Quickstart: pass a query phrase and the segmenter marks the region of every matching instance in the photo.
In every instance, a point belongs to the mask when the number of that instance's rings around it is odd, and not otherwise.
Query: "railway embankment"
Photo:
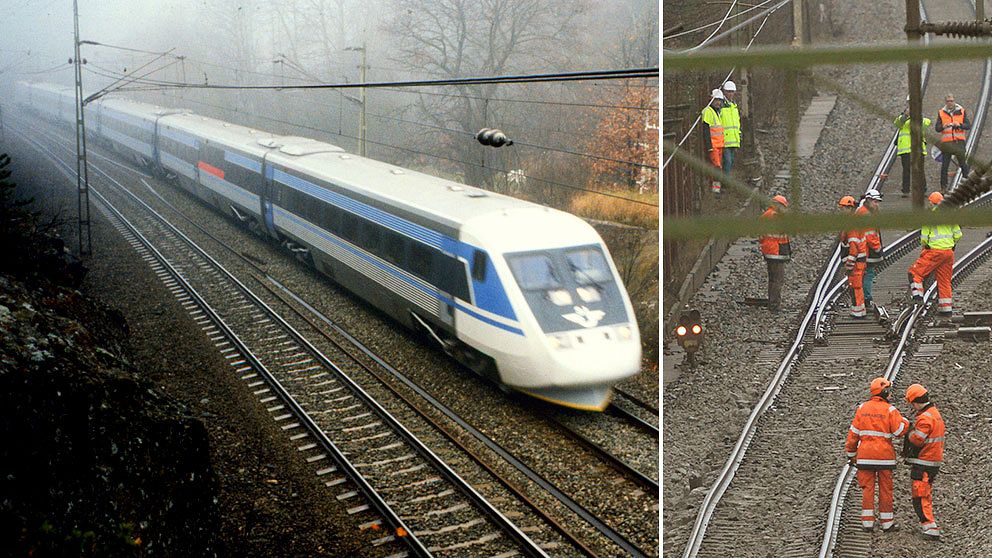
[[[86,260],[88,272],[66,260],[58,231],[74,244],[75,192],[58,186],[63,178],[30,151],[12,147],[19,195],[36,198],[36,204],[13,209],[9,194],[0,203],[0,430],[0,546],[16,555],[117,556],[162,555],[185,556],[368,555],[357,539],[347,536],[345,512],[328,506],[311,474],[303,470],[267,416],[257,410],[223,360],[188,322],[190,318],[116,232],[94,211],[93,232],[94,256]]]
[[[80,264],[66,260],[60,239],[44,234],[35,217],[6,205],[0,245],[0,427],[4,440],[0,447],[0,543],[15,555],[137,555],[146,553],[209,556],[218,549],[217,481],[210,460],[206,428],[188,409],[137,378],[130,350],[127,324],[119,313],[77,291],[85,274]]]

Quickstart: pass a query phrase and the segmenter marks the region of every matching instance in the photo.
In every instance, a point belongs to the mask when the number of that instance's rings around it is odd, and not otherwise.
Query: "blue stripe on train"
[[[490,325],[517,335],[525,335],[521,329],[502,323],[482,315],[470,308],[446,296],[434,289],[426,288],[397,271],[391,266],[373,257],[368,253],[345,242],[282,208],[275,206],[274,210],[278,212],[279,216],[292,220],[299,225],[308,229],[313,233],[330,242],[334,243],[382,270],[438,300],[454,307],[478,320]]]

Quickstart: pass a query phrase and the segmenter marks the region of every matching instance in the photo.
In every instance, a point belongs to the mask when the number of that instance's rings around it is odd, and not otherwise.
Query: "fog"
[[[582,1],[564,0],[282,0],[274,3],[257,0],[169,0],[163,1],[79,0],[80,39],[144,52],[87,44],[82,46],[84,90],[95,92],[125,76],[142,78],[111,94],[178,108],[274,132],[313,137],[359,153],[359,90],[253,91],[201,90],[167,87],[155,82],[239,85],[277,85],[360,82],[364,47],[366,82],[530,73],[548,73],[654,66],[658,65],[658,6],[655,0]],[[498,190],[522,189],[520,182],[509,179],[513,170],[528,179],[526,191],[517,193],[565,208],[579,188],[593,187],[593,155],[628,160],[634,155],[605,154],[597,135],[613,107],[629,104],[631,82],[605,82],[366,89],[367,156]],[[72,1],[23,0],[6,9],[0,41],[0,86],[5,100],[10,98],[10,85],[19,80],[73,85]],[[499,127],[522,145],[514,150],[482,148],[471,137],[481,127]],[[657,117],[657,79],[636,83],[647,89]]]

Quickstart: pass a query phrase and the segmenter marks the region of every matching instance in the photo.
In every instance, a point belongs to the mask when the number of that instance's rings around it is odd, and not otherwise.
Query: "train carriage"
[[[427,332],[445,351],[477,371],[533,396],[572,407],[601,410],[609,403],[612,385],[639,372],[640,342],[633,310],[607,248],[591,226],[570,214],[347,153],[339,147],[306,138],[279,136],[201,116],[113,98],[96,104],[99,133],[132,159],[175,176],[184,188],[214,207],[288,246],[296,255],[407,326]],[[49,88],[28,92],[29,103],[44,113],[58,112],[62,97],[53,96]]]

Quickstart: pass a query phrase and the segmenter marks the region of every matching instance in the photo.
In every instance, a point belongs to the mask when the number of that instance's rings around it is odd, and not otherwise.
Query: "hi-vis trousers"
[[[924,279],[936,270],[936,279],[938,287],[938,312],[942,314],[950,314],[952,310],[952,286],[951,282],[954,258],[954,253],[951,249],[944,250],[928,249],[923,250],[919,258],[909,269],[912,295],[922,297],[924,293],[923,284]]]
[[[862,317],[866,316],[865,296],[863,285],[863,280],[866,267],[866,262],[856,262],[853,269],[847,275],[849,285],[852,292],[852,298],[851,315],[854,317]]]
[[[940,536],[941,532],[933,514],[932,499],[932,485],[936,472],[927,470],[923,468],[914,466],[911,471],[912,487],[912,497],[914,508],[917,514],[922,532],[927,535]]]
[[[888,531],[894,524],[893,481],[893,469],[868,470],[859,468],[857,472],[857,481],[862,490],[862,509],[861,516],[862,526],[868,530],[874,527],[874,499],[876,478],[878,483],[879,493],[879,522],[882,529]]]

